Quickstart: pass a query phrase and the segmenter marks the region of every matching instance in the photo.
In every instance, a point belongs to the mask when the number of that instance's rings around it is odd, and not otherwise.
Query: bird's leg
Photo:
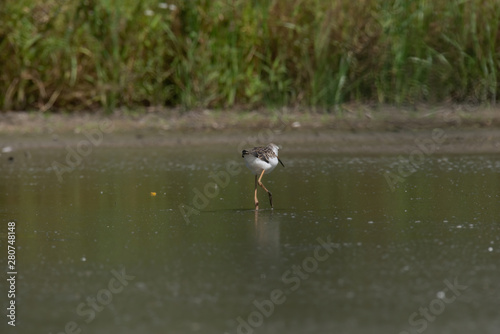
[[[259,204],[257,196],[257,189],[258,181],[258,177],[259,176],[255,175],[255,191],[254,198],[255,206],[255,210],[258,210],[258,204]]]
[[[258,184],[268,193],[270,202],[271,208],[273,208],[272,197],[272,193],[267,189],[266,188],[261,181],[262,178],[264,174],[265,170],[263,170],[258,180]]]

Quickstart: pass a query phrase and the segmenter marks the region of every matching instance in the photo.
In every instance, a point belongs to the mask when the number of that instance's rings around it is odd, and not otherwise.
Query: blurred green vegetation
[[[302,0],[245,1],[201,0],[179,1],[165,3],[151,0],[45,0],[4,0],[0,5],[0,102],[2,110],[73,110],[127,107],[168,106],[222,108],[238,107],[247,108],[289,105],[319,108],[329,110],[343,102],[383,103],[446,102],[495,104],[499,94],[498,76],[500,69],[500,2],[495,0],[404,1],[400,0],[338,0],[334,1]]]

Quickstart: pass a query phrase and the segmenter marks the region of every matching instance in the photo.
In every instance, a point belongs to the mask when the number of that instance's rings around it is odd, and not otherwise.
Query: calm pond
[[[103,333],[424,333],[499,333],[500,325],[500,155],[422,155],[413,167],[395,155],[329,153],[329,149],[283,146],[279,154],[286,167],[278,166],[272,174],[264,175],[263,182],[273,194],[274,210],[270,209],[267,195],[259,188],[260,211],[253,210],[254,177],[245,167],[239,148],[227,144],[168,147],[96,147],[86,157],[69,157],[75,168],[54,170],[67,165],[68,149],[15,150],[14,161],[1,154],[0,197],[2,268],[6,268],[7,221],[16,222],[16,328],[9,327],[4,314],[1,327],[15,333]],[[5,315],[8,304],[6,289],[2,289],[2,307]]]

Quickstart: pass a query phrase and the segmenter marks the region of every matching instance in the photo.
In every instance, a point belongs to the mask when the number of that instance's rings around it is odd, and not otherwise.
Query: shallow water
[[[253,178],[236,150],[217,146],[97,148],[76,163],[76,167],[58,175],[52,168],[54,161],[66,166],[67,149],[43,149],[13,152],[13,162],[2,154],[0,182],[0,216],[3,222],[16,221],[17,271],[17,333],[54,333],[78,331],[93,333],[417,333],[498,333],[500,326],[500,157],[496,155],[426,155],[412,170],[396,156],[330,154],[325,150],[307,154],[307,149],[283,148],[279,155],[286,165],[263,177],[264,184],[273,192],[274,210],[270,209],[266,193],[259,190],[260,212],[253,211]],[[386,173],[396,176],[397,183],[389,184]],[[6,226],[0,233],[5,245]],[[6,267],[6,257],[1,257],[2,267]],[[2,307],[8,305],[2,292]],[[7,327],[4,315],[1,328]]]

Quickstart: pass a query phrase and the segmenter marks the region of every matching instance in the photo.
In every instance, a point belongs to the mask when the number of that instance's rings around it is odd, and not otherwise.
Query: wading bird
[[[272,143],[271,143],[264,147],[255,147],[252,149],[242,151],[242,156],[245,160],[246,165],[252,172],[255,176],[255,191],[254,195],[255,205],[255,209],[258,210],[257,185],[263,188],[268,193],[271,207],[273,207],[272,194],[263,184],[261,180],[265,172],[269,173],[272,172],[279,162],[284,167],[285,167],[281,160],[278,157],[278,153],[279,147]]]

